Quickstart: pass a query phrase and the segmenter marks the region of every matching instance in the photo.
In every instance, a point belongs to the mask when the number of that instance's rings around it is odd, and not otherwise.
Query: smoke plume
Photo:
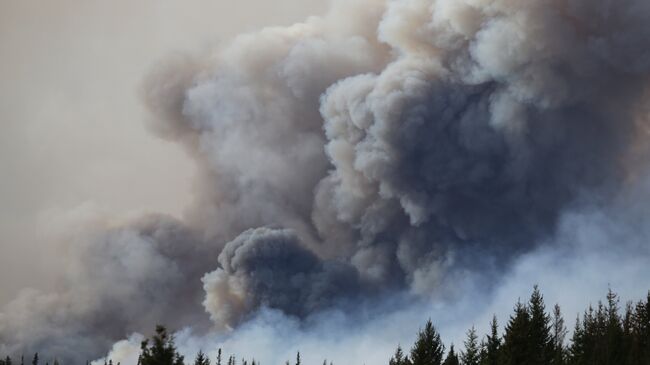
[[[648,87],[650,67],[650,3],[643,0],[564,0],[542,1],[488,0],[333,1],[329,13],[289,27],[268,28],[238,36],[207,55],[178,56],[162,63],[144,80],[143,100],[153,113],[149,125],[154,133],[183,147],[200,169],[194,201],[182,221],[156,216],[95,233],[73,245],[72,269],[57,293],[26,292],[5,308],[0,318],[0,342],[4,351],[17,352],[30,348],[76,360],[100,357],[116,341],[136,332],[147,333],[158,321],[175,328],[190,327],[178,337],[187,349],[194,348],[205,330],[226,343],[262,327],[271,318],[282,317],[267,337],[286,330],[296,347],[312,344],[335,332],[347,334],[362,349],[361,335],[343,321],[316,325],[323,317],[352,319],[368,332],[387,326],[388,320],[403,320],[424,309],[439,313],[432,304],[484,298],[497,300],[505,288],[513,288],[505,278],[530,262],[546,263],[548,252],[560,252],[574,258],[589,250],[630,252],[610,257],[623,265],[633,256],[649,258],[645,230],[635,230],[633,222],[644,221],[644,209],[628,209],[632,200],[646,202]],[[630,275],[647,280],[647,271],[632,263]],[[590,244],[574,232],[593,232],[599,242]],[[116,344],[113,351],[130,353],[128,341]],[[545,274],[539,273],[531,279],[543,283]],[[448,314],[466,306],[446,306]]]

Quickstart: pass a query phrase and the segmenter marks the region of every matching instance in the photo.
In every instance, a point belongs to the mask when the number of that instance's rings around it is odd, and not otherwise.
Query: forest
[[[461,349],[451,344],[447,348],[431,318],[418,330],[416,339],[408,351],[398,344],[393,356],[384,365],[650,365],[650,290],[644,300],[621,304],[618,295],[610,289],[604,300],[590,306],[576,318],[571,332],[567,326],[559,305],[547,308],[539,288],[535,286],[527,302],[517,302],[501,333],[498,320],[495,315],[490,324],[490,332],[480,336],[474,327],[468,330]],[[233,354],[222,357],[223,352],[220,347],[213,362],[202,350],[189,362],[179,353],[173,337],[163,325],[158,325],[153,336],[143,341],[137,365],[263,365],[253,358],[239,357]],[[284,365],[303,365],[299,351],[293,359]],[[15,365],[14,360],[9,355],[0,361],[0,365]],[[31,365],[43,365],[36,352],[31,359]],[[113,359],[107,359],[103,365],[113,365]],[[322,365],[335,365],[324,358]],[[25,365],[25,357],[20,356],[20,365]],[[62,365],[55,358],[51,365]]]

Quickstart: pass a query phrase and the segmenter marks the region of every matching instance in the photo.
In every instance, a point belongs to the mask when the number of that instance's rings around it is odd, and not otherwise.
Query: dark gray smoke
[[[379,300],[392,293],[406,293],[422,299],[446,295],[446,281],[463,273],[477,273],[492,285],[520,256],[551,241],[561,217],[571,208],[609,206],[616,195],[630,187],[646,165],[647,88],[650,65],[650,3],[644,0],[600,1],[574,0],[536,1],[492,0],[334,1],[330,13],[287,28],[270,28],[237,37],[208,57],[176,58],[160,66],[144,83],[144,101],[153,110],[152,130],[181,145],[195,158],[200,170],[196,199],[183,223],[160,218],[109,231],[79,248],[78,271],[69,276],[62,294],[27,294],[11,304],[0,318],[0,342],[9,351],[18,351],[23,344],[75,358],[97,355],[109,342],[162,321],[173,326],[205,324],[208,316],[198,307],[202,302],[216,328],[234,328],[267,307],[301,319],[356,299]],[[69,351],[71,342],[80,354]]]
[[[359,294],[360,286],[356,270],[348,264],[331,261],[322,261],[313,253],[302,246],[297,236],[289,230],[276,230],[264,228],[246,231],[225,246],[219,257],[220,268],[203,276],[204,288],[207,294],[204,304],[216,323],[235,323],[243,315],[263,306],[282,309],[287,314],[303,317],[320,309],[328,309],[338,298]]]

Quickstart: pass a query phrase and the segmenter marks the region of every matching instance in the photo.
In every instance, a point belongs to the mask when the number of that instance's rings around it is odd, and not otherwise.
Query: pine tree
[[[298,350],[296,357],[296,364],[294,365],[301,365],[301,360],[300,353]]]
[[[444,352],[444,346],[441,341],[440,336],[435,329],[430,319],[428,320],[424,329],[419,332],[416,342],[411,350],[410,361],[413,365],[441,365]]]
[[[501,345],[501,339],[498,333],[498,324],[497,319],[495,314],[490,324],[490,334],[486,336],[487,340],[485,344],[482,359],[482,365],[499,365],[499,353]]]
[[[607,301],[606,315],[607,317],[606,332],[606,336],[605,340],[606,344],[605,351],[605,358],[609,363],[618,364],[622,364],[624,360],[623,349],[623,334],[622,321],[619,314],[619,300],[617,295],[610,288],[606,297]]]
[[[551,363],[553,352],[553,343],[551,333],[551,320],[546,312],[543,298],[537,286],[535,286],[529,302],[530,322],[528,349],[528,365],[546,365]]]
[[[465,347],[465,351],[461,353],[460,359],[463,365],[479,365],[480,357],[479,359],[480,353],[479,355],[480,350],[478,342],[478,337],[475,329],[473,325],[472,327],[467,333],[467,338],[464,342]]]
[[[505,365],[516,365],[527,364],[529,351],[528,347],[530,336],[530,315],[527,307],[520,302],[515,305],[515,313],[511,317],[505,329],[504,340],[502,347],[502,358],[501,363]]]
[[[6,356],[5,361],[5,365],[12,365],[12,359],[8,356]]]
[[[194,363],[194,365],[210,365],[210,361],[209,359],[202,350],[199,350],[198,354],[196,356]]]
[[[183,365],[184,358],[177,351],[174,342],[173,336],[169,335],[165,327],[158,325],[156,328],[156,332],[153,337],[151,346],[149,346],[149,340],[144,340],[141,344],[141,352],[139,361],[140,365]]]
[[[38,353],[36,352],[34,355],[32,362],[32,365],[38,365],[39,361]]]
[[[452,344],[445,360],[442,365],[460,365],[459,359],[455,352],[454,347],[454,345]]]
[[[553,331],[552,339],[553,345],[553,349],[552,364],[557,365],[562,365],[566,363],[566,351],[564,347],[564,343],[567,332],[561,312],[559,305],[556,304],[554,308],[553,315],[553,325],[552,323]]]
[[[391,359],[389,361],[389,365],[408,365],[409,361],[408,357],[404,355],[403,351],[400,345],[398,345],[398,346],[395,353]]]
[[[223,349],[219,348],[217,354],[217,361],[216,365],[222,365],[222,350]]]

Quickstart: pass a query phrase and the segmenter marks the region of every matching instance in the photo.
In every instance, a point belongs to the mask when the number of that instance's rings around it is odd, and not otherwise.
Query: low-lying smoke
[[[389,297],[407,295],[416,300],[469,298],[460,292],[481,283],[480,295],[488,295],[523,255],[550,247],[561,250],[572,245],[555,236],[569,212],[586,209],[611,213],[622,193],[645,184],[647,124],[647,89],[650,61],[650,3],[644,0],[600,1],[574,0],[535,1],[493,0],[334,1],[328,14],[285,28],[270,28],[239,36],[206,57],[192,56],[172,59],[158,67],[144,82],[143,98],[152,111],[151,130],[186,149],[201,169],[195,200],[183,222],[157,216],[100,233],[76,247],[74,267],[60,293],[26,293],[9,305],[0,317],[0,350],[16,353],[29,347],[77,361],[105,353],[109,344],[136,331],[147,332],[157,321],[175,327],[234,329],[270,311],[299,324],[325,313],[363,302],[409,312],[414,306],[384,305]],[[625,230],[642,214],[632,210],[612,225]],[[636,242],[648,232],[629,232],[629,241]],[[635,246],[634,254],[648,257],[648,250]],[[604,248],[626,244],[607,241]],[[625,263],[626,254],[612,258]]]

